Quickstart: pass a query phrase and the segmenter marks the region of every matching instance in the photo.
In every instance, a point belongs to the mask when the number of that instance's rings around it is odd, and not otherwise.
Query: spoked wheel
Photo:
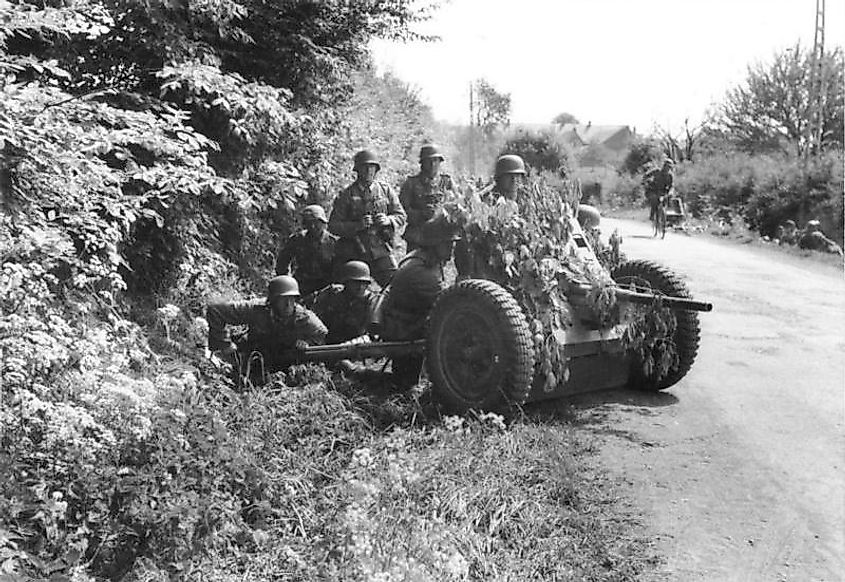
[[[496,410],[524,402],[531,387],[534,363],[533,343],[524,314],[514,298],[504,289],[491,281],[479,280],[465,280],[444,291],[435,303],[430,317],[427,350],[427,370],[438,399],[449,411],[462,412],[469,409]]]
[[[678,357],[677,361],[664,376],[658,377],[654,374],[645,374],[642,361],[634,357],[632,363],[629,383],[632,387],[648,390],[663,390],[677,383],[687,374],[695,360],[700,342],[700,326],[697,312],[680,310],[673,312],[677,323],[676,328],[672,337]],[[692,298],[685,283],[672,271],[654,262],[642,260],[624,262],[612,272],[612,277],[620,287],[646,293],[656,293],[668,296]]]

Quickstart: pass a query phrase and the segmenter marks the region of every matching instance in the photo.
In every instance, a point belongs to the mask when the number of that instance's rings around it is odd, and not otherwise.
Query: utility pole
[[[470,176],[475,176],[475,142],[474,117],[473,82],[470,82],[469,89],[469,168]]]
[[[825,86],[824,51],[825,0],[816,0],[816,10],[813,52],[811,60],[810,83],[808,101],[808,118],[805,151],[805,157],[821,151],[824,123]]]

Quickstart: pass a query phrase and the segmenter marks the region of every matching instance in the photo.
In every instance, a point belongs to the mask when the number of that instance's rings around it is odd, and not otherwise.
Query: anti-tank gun
[[[300,360],[333,361],[343,359],[390,358],[413,353],[425,355],[427,373],[438,401],[452,411],[500,409],[519,404],[583,392],[628,386],[648,390],[663,390],[678,383],[693,366],[700,340],[698,313],[712,310],[712,304],[694,300],[684,282],[668,269],[650,261],[623,261],[608,270],[600,263],[589,235],[563,201],[561,212],[545,213],[560,219],[552,228],[545,223],[543,239],[501,237],[494,251],[499,255],[481,257],[488,268],[481,279],[470,273],[440,294],[429,315],[426,338],[414,341],[374,342],[310,347],[296,357]],[[465,252],[474,252],[471,239]],[[526,231],[524,221],[517,230]]]

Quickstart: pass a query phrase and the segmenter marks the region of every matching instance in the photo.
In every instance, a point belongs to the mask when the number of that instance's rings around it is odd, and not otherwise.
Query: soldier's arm
[[[356,218],[351,216],[351,207],[348,195],[343,190],[335,200],[331,214],[329,219],[328,228],[330,232],[341,237],[350,238],[354,237],[361,228],[361,224],[360,217]]]
[[[413,187],[411,178],[407,178],[400,189],[399,200],[406,213],[407,221],[407,225],[415,225],[425,221],[424,211],[414,207],[415,198],[413,194]]]
[[[323,345],[328,331],[324,323],[319,318],[317,315],[309,310],[307,313],[308,319],[303,333],[304,337],[298,338],[303,340],[309,345]]]
[[[388,201],[388,210],[387,214],[392,227],[396,233],[401,233],[407,222],[407,216],[398,197],[389,185],[384,185],[385,191]]]
[[[208,303],[206,315],[209,327],[208,334],[208,346],[212,351],[222,349],[230,345],[231,339],[227,325],[249,325],[252,318],[253,306],[248,302],[221,303]]]

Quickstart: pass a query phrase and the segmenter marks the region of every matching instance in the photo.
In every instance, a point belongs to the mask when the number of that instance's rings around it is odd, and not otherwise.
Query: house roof
[[[631,133],[630,128],[626,125],[603,125],[581,124],[566,124],[561,127],[561,132],[570,137],[576,137],[582,144],[587,145],[602,144],[621,132],[625,131]]]

